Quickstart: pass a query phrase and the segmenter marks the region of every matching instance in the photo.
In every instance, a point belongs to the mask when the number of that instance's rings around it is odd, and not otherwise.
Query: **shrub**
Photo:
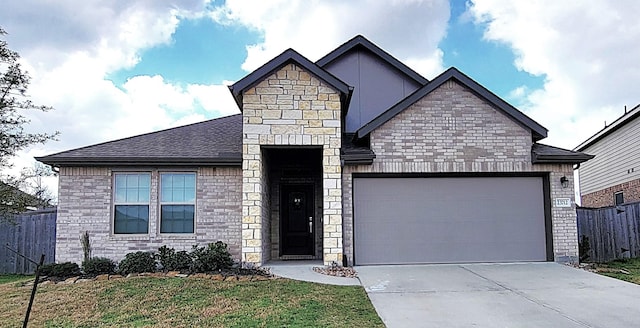
[[[76,276],[80,275],[81,273],[79,266],[75,263],[71,262],[65,262],[63,263],[54,263],[46,264],[40,267],[40,271],[41,275],[50,276],[60,277],[62,278]]]
[[[191,268],[191,271],[201,273],[214,271],[223,269],[227,269],[231,267],[233,263],[233,261],[225,243],[219,241],[215,243],[211,243],[206,247],[200,247],[194,246],[191,254],[193,261]]]
[[[188,252],[184,251],[180,251],[176,252],[175,249],[163,246],[158,249],[158,254],[155,255],[164,271],[170,271],[187,270],[191,267],[193,260],[191,256]]]
[[[124,259],[120,262],[119,267],[119,272],[123,274],[135,273],[152,272],[156,272],[156,263],[153,254],[149,252],[139,251],[135,252],[126,254]]]
[[[110,274],[115,272],[115,268],[116,266],[115,262],[108,258],[100,257],[94,257],[87,260],[82,263],[82,268],[85,274],[93,274],[97,275],[102,274]]]

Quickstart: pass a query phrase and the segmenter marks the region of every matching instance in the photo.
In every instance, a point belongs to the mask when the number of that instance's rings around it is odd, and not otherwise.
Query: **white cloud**
[[[442,71],[442,54],[437,45],[445,35],[449,14],[449,3],[444,0],[407,0],[383,1],[369,0],[347,1],[338,0],[322,1],[291,1],[287,0],[267,1],[227,0],[225,5],[217,8],[211,15],[215,21],[226,24],[239,24],[258,31],[264,35],[263,41],[247,47],[248,57],[241,67],[247,71],[253,70],[288,48],[293,48],[311,60],[316,60],[357,34],[363,35],[402,61],[407,60],[421,73],[431,77]]]
[[[487,40],[503,43],[510,47],[516,56],[515,64],[517,68],[532,74],[545,77],[543,89],[530,91],[525,97],[523,109],[534,119],[550,129],[549,137],[546,142],[571,148],[604,127],[604,121],[610,122],[622,114],[624,105],[633,106],[640,102],[636,88],[640,81],[640,67],[637,60],[640,56],[640,47],[634,46],[640,38],[640,25],[636,23],[636,13],[640,11],[640,1],[552,1],[473,0],[470,9],[477,23],[486,27],[484,36]]]
[[[218,113],[220,117],[239,113],[239,110],[228,88],[228,85],[233,84],[229,81],[224,81],[222,85],[205,85],[193,84],[188,86],[187,90],[202,107],[205,110],[212,113]]]

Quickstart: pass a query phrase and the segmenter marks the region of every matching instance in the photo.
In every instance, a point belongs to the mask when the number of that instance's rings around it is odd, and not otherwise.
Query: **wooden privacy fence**
[[[41,254],[45,254],[45,263],[54,263],[55,253],[56,217],[56,208],[41,210],[26,213],[14,216],[11,220],[13,222],[0,221],[0,274],[33,274],[36,266],[5,247],[7,245],[21,254],[36,261],[40,259]]]
[[[577,208],[578,235],[581,249],[581,261],[588,262],[608,262],[617,259],[640,257],[640,202],[621,205],[616,207],[594,208]]]

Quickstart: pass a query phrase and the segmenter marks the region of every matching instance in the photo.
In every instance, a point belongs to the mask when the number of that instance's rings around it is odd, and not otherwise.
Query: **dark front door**
[[[283,185],[281,196],[281,255],[314,255],[314,227],[313,223],[314,213],[314,204],[313,185],[309,184],[300,184],[298,185]]]

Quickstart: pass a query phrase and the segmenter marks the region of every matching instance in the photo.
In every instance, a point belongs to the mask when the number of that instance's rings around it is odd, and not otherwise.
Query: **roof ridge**
[[[391,54],[362,35],[359,34],[339,46],[315,62],[321,67],[323,67],[327,65],[343,55],[350,50],[360,46],[371,52],[418,83],[422,85],[429,83],[429,80],[424,77],[413,69],[392,55]]]
[[[343,94],[343,100],[349,98],[353,88],[337,77],[299,53],[293,49],[289,48],[267,62],[235,83],[229,86],[229,88],[239,108],[242,112],[242,93],[247,89],[252,87],[258,83],[264,78],[272,74],[285,65],[292,61],[298,64],[301,68],[315,76],[336,90]]]

